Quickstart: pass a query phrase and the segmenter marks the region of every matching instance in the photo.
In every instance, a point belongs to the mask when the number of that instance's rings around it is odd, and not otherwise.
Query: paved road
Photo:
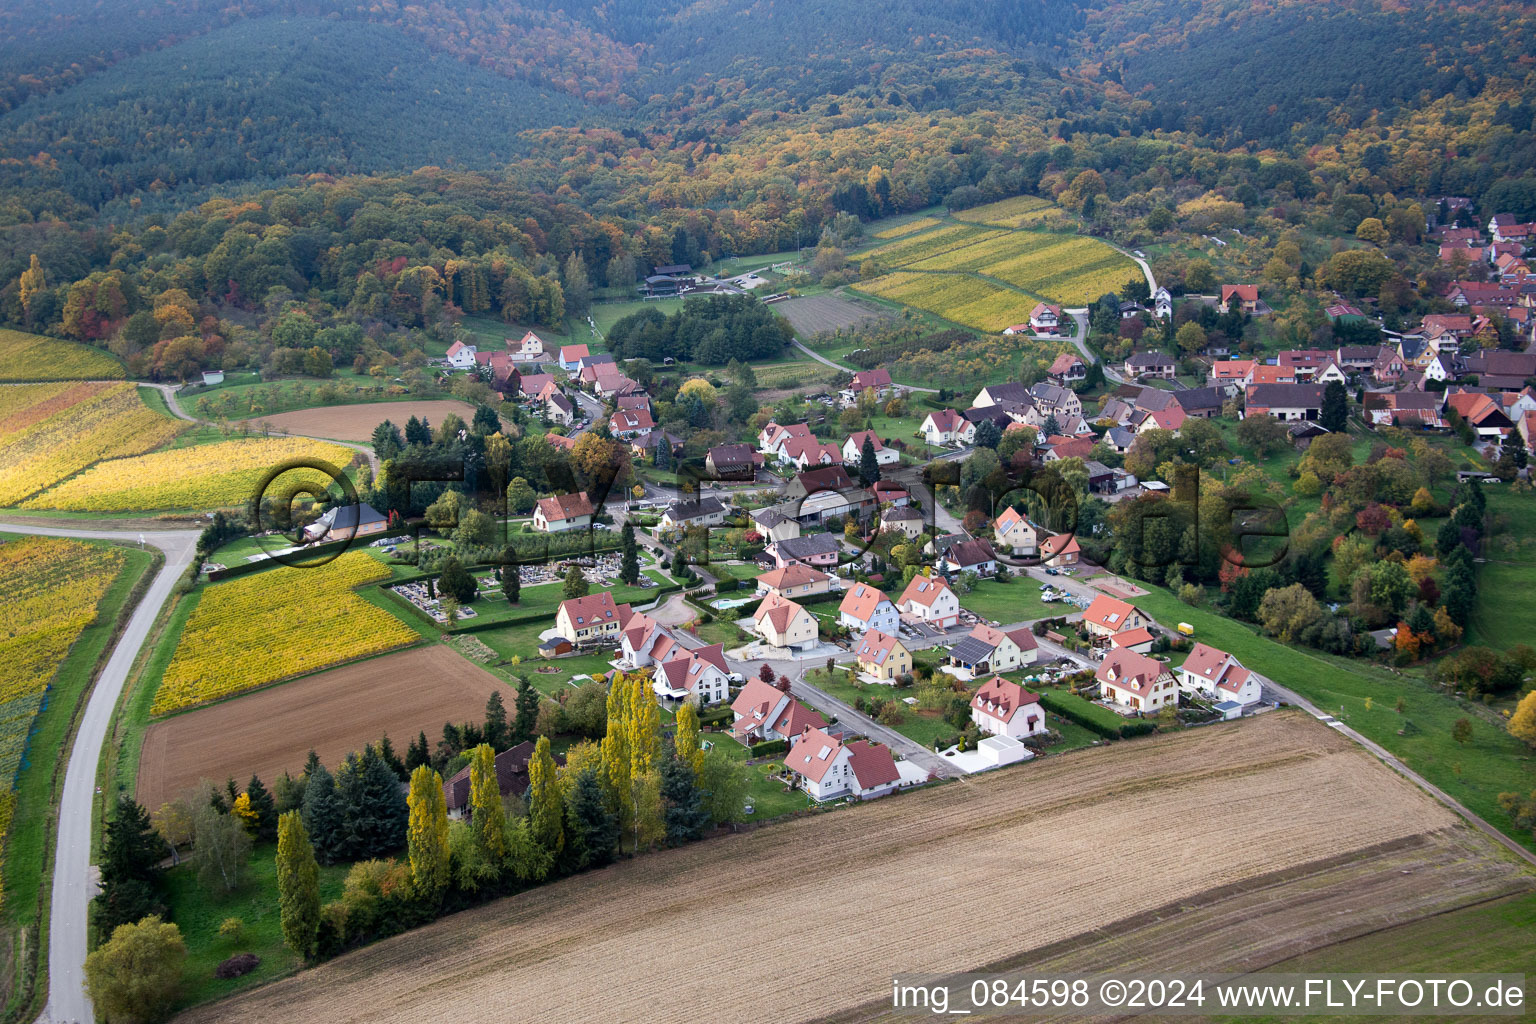
[[[792,340],[793,346],[811,358],[830,367],[850,373],[859,372],[854,369],[837,363],[809,349],[797,339]],[[931,393],[938,394],[938,389],[929,388],[906,385],[900,385],[904,390],[916,392]]]
[[[796,663],[773,663],[776,671],[785,672],[784,664],[799,666],[799,674],[794,676],[791,689],[794,695],[825,714],[835,715],[840,722],[902,754],[903,758],[921,766],[940,777],[952,777],[962,774],[943,758],[931,750],[888,727],[882,725],[841,700],[816,687],[804,678],[805,672],[809,670],[803,661]],[[842,656],[846,660],[851,660],[852,654]]]
[[[194,558],[198,530],[143,532],[143,539],[165,552],[165,562],[133,613],[92,690],[69,755],[59,813],[51,907],[48,959],[49,999],[41,1020],[58,1024],[89,1024],[94,1020],[92,1006],[84,987],[84,963],[87,951],[88,907],[95,890],[92,875],[92,814],[99,762],[111,717],[132,666],[172,588]],[[114,528],[112,524],[91,524],[91,528],[53,528],[0,521],[0,528],[27,534],[88,539],[132,540],[136,531]]]

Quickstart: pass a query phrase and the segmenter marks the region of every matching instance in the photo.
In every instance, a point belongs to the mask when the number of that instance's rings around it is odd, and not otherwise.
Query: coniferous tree
[[[346,852],[345,859],[351,860],[383,856],[404,845],[409,814],[408,807],[397,778],[373,746],[369,746],[360,757],[350,754],[337,782],[342,804],[342,818]]]
[[[320,917],[319,871],[314,848],[305,830],[301,813],[289,811],[279,818],[276,869],[281,925],[285,941],[291,950],[307,960],[315,955]]]
[[[674,846],[700,838],[710,822],[710,815],[704,806],[693,767],[679,758],[664,758],[661,768],[661,795],[663,803],[663,818],[668,846]]]
[[[423,729],[416,739],[412,740],[408,748],[405,760],[405,766],[409,772],[424,764],[431,764],[430,748]]]
[[[471,820],[478,845],[494,863],[500,864],[506,855],[505,816],[494,763],[495,752],[488,744],[481,744],[474,749],[470,766],[471,798]]]
[[[587,596],[591,588],[580,566],[572,565],[565,576],[562,590],[563,598],[568,599],[574,599]]]
[[[858,470],[858,475],[861,483],[865,486],[870,486],[881,479],[881,473],[871,435],[866,434],[862,445]]]
[[[342,807],[334,776],[317,760],[309,771],[302,811],[304,827],[320,863],[333,864],[342,859]]]
[[[102,890],[93,900],[94,918],[99,928],[108,933],[119,925],[132,923],[152,914],[166,914],[166,908],[159,898],[157,888],[161,872],[158,864],[167,852],[166,842],[153,830],[148,812],[124,794],[119,798],[116,816],[106,824],[101,865]]]
[[[610,863],[614,855],[620,834],[619,822],[609,806],[603,784],[595,767],[589,767],[578,774],[572,785],[568,802],[569,812],[566,822],[566,861],[573,872]]]
[[[380,739],[377,749],[380,757],[400,782],[407,782],[409,778],[409,773],[404,763],[395,751],[386,732]]]
[[[619,573],[619,578],[625,583],[632,586],[636,585],[640,577],[637,548],[634,527],[627,519],[623,526],[621,534],[621,561]]]
[[[1319,424],[1325,429],[1336,433],[1346,429],[1348,417],[1347,392],[1342,382],[1331,381],[1325,387],[1319,420]]]
[[[521,585],[519,567],[514,561],[503,563],[499,570],[499,577],[502,587],[504,596],[508,603],[517,604],[520,600],[520,589]]]
[[[453,598],[463,605],[473,602],[477,596],[478,590],[474,576],[467,571],[456,557],[451,556],[444,560],[437,579],[437,589],[444,596]]]
[[[528,763],[529,787],[529,819],[533,837],[546,851],[558,856],[563,845],[562,820],[562,796],[548,737],[539,736],[534,753]]]
[[[508,749],[511,744],[506,708],[499,690],[493,692],[488,699],[486,705],[484,729],[484,740],[498,752]]]
[[[511,744],[515,745],[533,738],[536,726],[541,695],[528,678],[525,677],[519,680],[515,702],[515,718],[511,725]]]
[[[412,774],[408,799],[409,819],[407,843],[412,885],[419,896],[435,902],[446,888],[450,878],[447,808],[441,776],[426,764],[416,766]]]
[[[277,838],[278,813],[274,799],[257,775],[253,774],[247,786],[246,793],[249,808],[255,814],[254,837],[259,842],[271,842]]]

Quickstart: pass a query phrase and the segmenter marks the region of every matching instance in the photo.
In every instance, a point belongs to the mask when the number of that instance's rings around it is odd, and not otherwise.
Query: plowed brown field
[[[219,783],[231,776],[243,784],[255,772],[269,786],[285,769],[297,775],[312,748],[329,767],[387,733],[400,752],[423,729],[434,741],[445,721],[481,721],[489,694],[507,685],[443,645],[433,645],[352,664],[151,724],[146,732],[138,771],[136,800],[152,810],[207,778]],[[513,694],[503,693],[510,706]]]
[[[1270,888],[1282,872],[1418,843],[1429,832],[1475,848],[1475,864],[1509,872],[1443,808],[1330,730],[1297,713],[1277,712],[1246,722],[1105,747],[763,830],[644,857],[553,884],[367,948],[290,979],[185,1015],[185,1021],[317,1024],[461,1021],[799,1021],[822,1017],[882,998],[893,973],[959,971],[1014,958],[1159,908],[1174,914],[1206,894]],[[1285,908],[1258,900],[1242,918]],[[1486,892],[1472,884],[1463,894],[1471,902]],[[1412,892],[1440,884],[1422,877]]]
[[[450,400],[432,400],[357,404],[308,409],[260,417],[260,421],[275,430],[291,434],[350,441],[365,442],[371,440],[373,430],[386,419],[402,430],[410,416],[426,417],[434,428],[447,413],[456,413],[467,423],[473,418],[474,407],[462,401]]]

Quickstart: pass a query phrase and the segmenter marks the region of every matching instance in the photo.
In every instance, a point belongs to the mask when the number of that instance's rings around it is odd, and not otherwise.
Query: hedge
[[[492,629],[538,622],[554,623],[554,618],[547,612],[542,612],[491,620],[479,621],[479,616],[444,632],[454,635],[484,631]],[[681,584],[675,582],[664,586],[655,591],[655,597],[658,599],[683,588]],[[387,585],[392,586],[405,581],[395,581]]]
[[[351,549],[363,550],[381,537],[393,537],[406,535],[397,531],[378,535],[369,535],[365,538],[333,541],[315,545],[294,553],[307,561],[324,555],[339,554]],[[208,582],[215,582],[237,577],[288,563],[270,557],[261,560],[241,563],[208,573]]]
[[[1074,695],[1057,693],[1049,690],[1040,692],[1041,702],[1047,709],[1107,739],[1127,738],[1152,732],[1156,728],[1153,723],[1142,720],[1123,718],[1116,713]]]
[[[749,758],[756,758],[770,756],[787,752],[789,748],[788,740],[780,740],[768,741],[756,744],[750,747],[748,751]]]

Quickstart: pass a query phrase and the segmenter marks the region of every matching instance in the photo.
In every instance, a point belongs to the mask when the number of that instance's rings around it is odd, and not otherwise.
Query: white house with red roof
[[[937,628],[943,629],[958,625],[960,606],[958,598],[950,586],[942,577],[917,575],[909,583],[896,603],[898,611],[903,615]]]
[[[880,399],[896,394],[899,390],[894,384],[888,370],[882,367],[860,371],[854,374],[849,387],[839,392],[843,407],[853,406],[861,394],[867,390],[873,390]]]
[[[1124,648],[1142,654],[1150,654],[1155,640],[1154,634],[1148,629],[1144,627],[1139,627],[1113,634],[1109,638],[1109,648],[1114,649]]]
[[[843,460],[842,450],[835,443],[823,442],[813,436],[809,437],[789,437],[780,444],[777,457],[793,464],[801,471],[811,468],[841,464]]]
[[[982,622],[950,649],[948,663],[943,670],[964,680],[990,674],[1013,671],[1034,663],[1038,656],[1038,643],[1030,629],[1022,627],[1006,632]]]
[[[899,676],[912,670],[911,654],[894,634],[871,628],[854,645],[855,661],[859,672],[879,682],[892,684]]]
[[[861,632],[873,629],[892,634],[899,633],[899,614],[895,606],[884,593],[871,585],[857,582],[846,593],[839,607],[839,624],[855,631]]]
[[[446,354],[446,360],[449,366],[461,369],[473,367],[476,363],[477,347],[457,339],[448,348]]]
[[[1177,706],[1179,685],[1166,662],[1125,649],[1111,649],[1100,664],[1096,673],[1102,699],[1138,712],[1155,712],[1166,706]]]
[[[1236,658],[1226,652],[1203,643],[1196,643],[1183,664],[1173,671],[1181,692],[1188,694],[1197,694],[1223,701],[1230,701],[1245,705],[1259,701],[1262,695],[1260,683],[1257,676],[1239,663]]]
[[[920,431],[924,439],[929,445],[936,446],[970,443],[974,439],[975,424],[966,419],[953,409],[945,409],[928,413],[921,425]]]
[[[632,614],[623,627],[620,638],[621,666],[626,669],[636,669],[649,667],[660,664],[675,655],[681,646],[672,630],[646,614],[637,612]]]
[[[585,492],[576,492],[537,500],[532,525],[537,532],[561,532],[590,526],[595,511]]]
[[[557,612],[555,629],[560,636],[577,646],[591,645],[608,641],[617,642],[632,615],[630,604],[616,604],[608,590],[597,593],[562,601]]]
[[[531,330],[523,335],[521,339],[515,342],[510,338],[505,339],[506,348],[512,360],[518,362],[534,362],[542,360],[546,354],[545,344],[541,338]]]
[[[875,431],[869,430],[855,432],[846,439],[841,449],[842,461],[846,464],[856,466],[861,462],[864,440],[868,439],[873,447],[877,465],[884,466],[899,463],[900,454],[897,449],[887,446]]]
[[[1038,549],[1038,535],[1036,529],[1023,514],[1010,505],[994,520],[994,536],[997,548],[1008,552],[1015,556],[1032,557]]]
[[[1115,634],[1134,629],[1148,627],[1154,624],[1151,618],[1129,603],[1105,594],[1099,594],[1084,611],[1083,620],[1091,638],[1096,642],[1107,639]]]
[[[610,432],[615,438],[630,440],[643,437],[656,427],[649,411],[645,409],[620,409],[613,413],[609,421]]]
[[[770,593],[760,603],[753,617],[759,636],[772,647],[802,650],[815,646],[818,641],[818,626],[815,617],[803,607],[792,600]]]
[[[785,767],[799,776],[802,787],[817,802],[848,796],[869,800],[887,794],[898,787],[901,776],[889,747],[861,740],[845,743],[820,729],[808,727],[798,736],[785,760]]]
[[[812,438],[812,433],[808,424],[803,422],[797,424],[783,425],[770,421],[761,429],[758,440],[758,451],[768,458],[783,458],[782,447],[784,442],[792,438]]]
[[[823,729],[827,723],[819,713],[798,703],[789,692],[754,676],[746,682],[730,706],[735,716],[731,731],[732,735],[743,742],[789,740],[802,734],[806,728]]]
[[[1047,731],[1046,715],[1039,696],[1026,690],[1023,686],[998,676],[991,679],[980,687],[971,702],[972,720],[982,733],[1000,735],[1019,740],[1043,734]]]
[[[730,672],[723,654],[723,644],[716,644],[695,650],[679,647],[674,655],[659,665],[653,675],[652,686],[657,697],[667,705],[674,706],[684,701],[703,706],[725,700],[728,694]]]
[[[834,589],[834,577],[802,562],[791,562],[781,567],[766,572],[756,577],[757,593],[761,595],[776,594],[781,597],[793,599],[827,593]]]
[[[1029,320],[1029,326],[1037,334],[1053,335],[1058,332],[1061,320],[1061,307],[1041,302],[1032,309]]]

